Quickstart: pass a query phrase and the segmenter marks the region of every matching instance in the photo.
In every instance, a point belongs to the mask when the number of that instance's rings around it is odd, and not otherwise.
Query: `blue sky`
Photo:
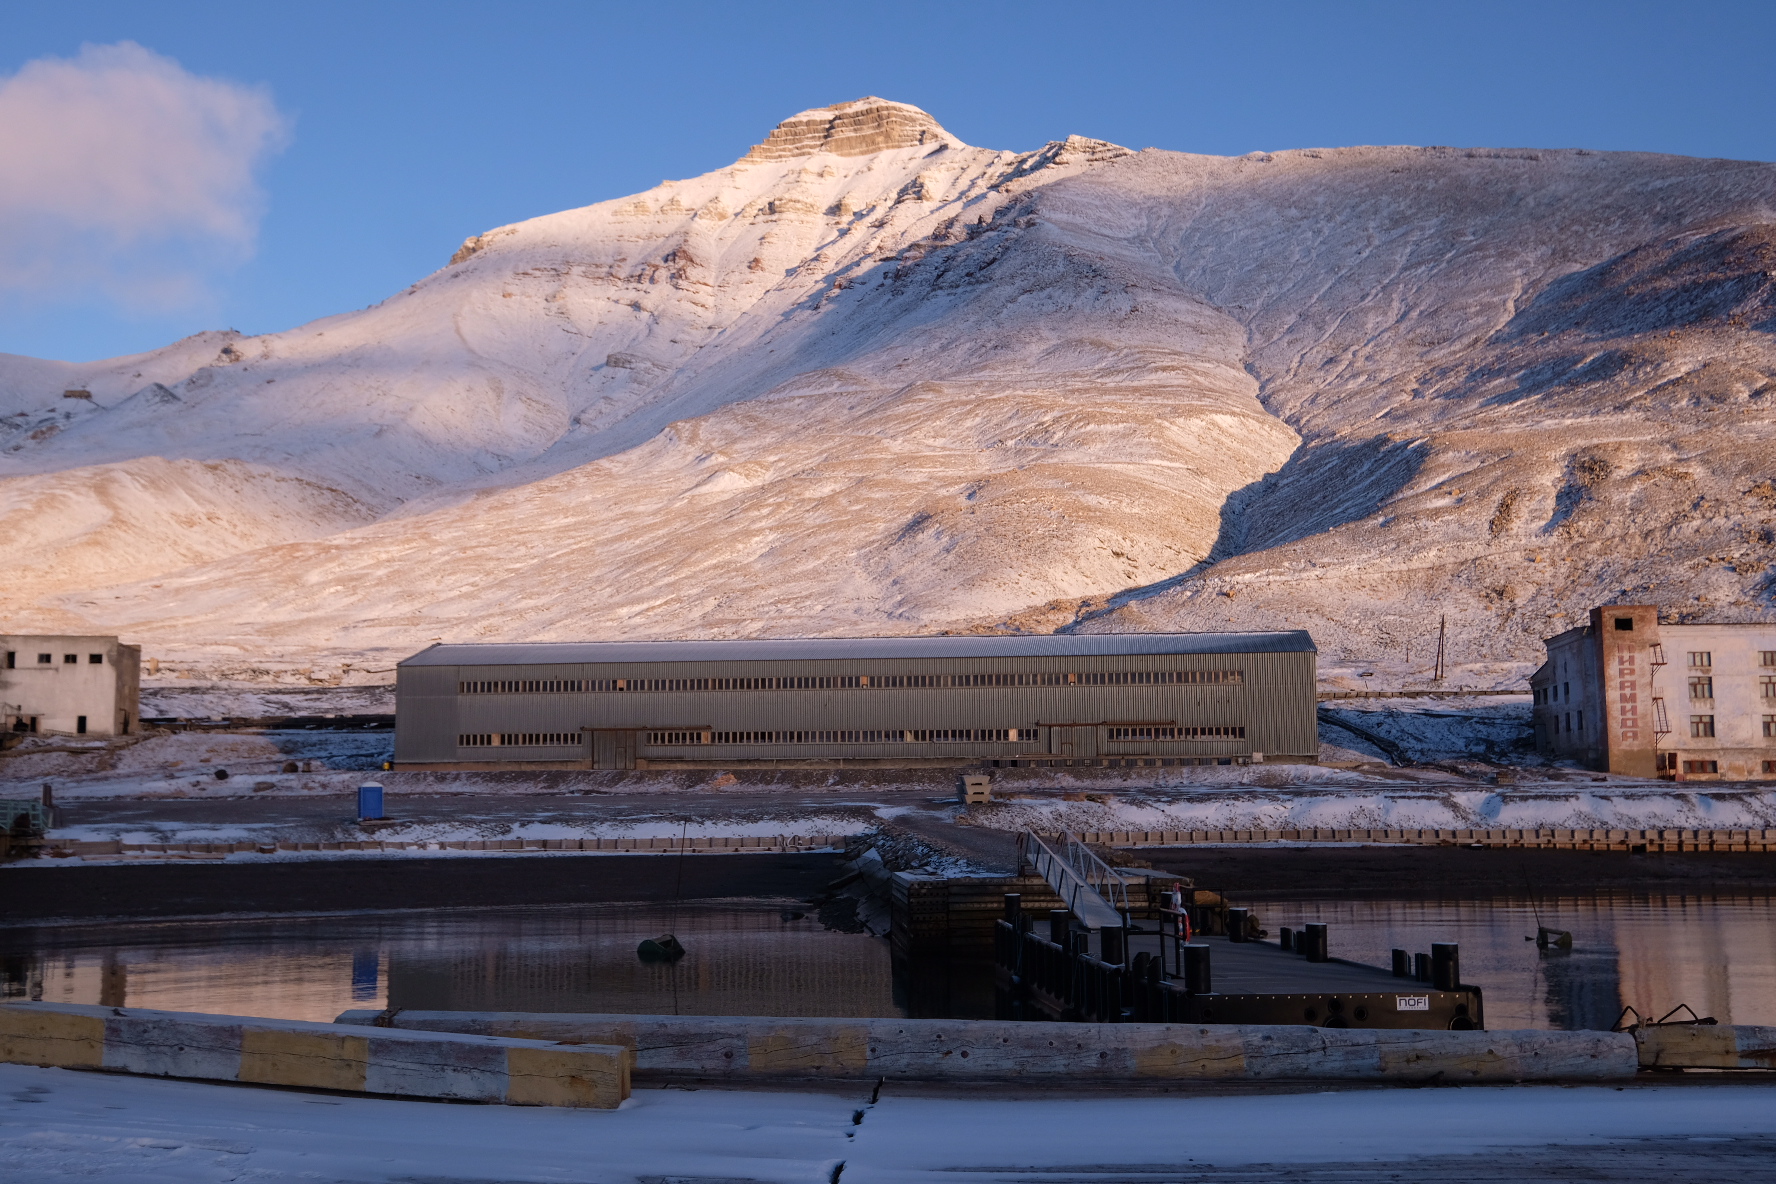
[[[215,133],[210,165],[233,158],[241,176],[214,180],[218,201],[237,201],[246,225],[216,233],[218,214],[178,223],[183,191],[157,198],[163,242],[145,217],[86,210],[46,234],[33,219],[61,218],[56,196],[72,184],[92,203],[133,200],[110,192],[109,147],[76,147],[75,180],[15,159],[2,166],[51,194],[0,200],[15,250],[0,254],[0,351],[81,360],[143,350],[208,327],[270,332],[376,301],[440,266],[463,238],[495,225],[625,194],[725,165],[794,111],[872,93],[920,105],[969,144],[1024,150],[1074,132],[1128,145],[1211,153],[1371,143],[1578,147],[1776,160],[1776,3],[1733,3],[891,4],[346,3],[291,4],[15,3],[0,13],[0,75],[12,76],[45,58],[76,59],[85,46],[132,42],[183,70],[200,102],[203,79],[224,80],[242,104],[277,124]],[[16,153],[89,141],[56,135],[60,89],[47,83],[30,92],[47,132]],[[70,261],[51,284],[20,268]],[[162,270],[180,282],[149,283]]]

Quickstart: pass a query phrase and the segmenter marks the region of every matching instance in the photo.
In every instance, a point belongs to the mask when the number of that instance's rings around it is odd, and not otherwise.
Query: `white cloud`
[[[113,45],[84,47],[76,57],[34,59],[0,84],[0,286],[17,296],[53,300],[101,297],[138,310],[201,302],[213,277],[252,255],[264,198],[254,178],[258,165],[282,146],[288,125],[264,88],[190,74],[176,62],[128,41]]]

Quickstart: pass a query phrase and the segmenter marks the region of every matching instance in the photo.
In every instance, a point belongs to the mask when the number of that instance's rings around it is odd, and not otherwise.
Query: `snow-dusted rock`
[[[26,577],[0,584],[0,616],[122,631],[167,655],[287,657],[410,651],[438,636],[462,639],[897,632],[967,629],[1310,627],[1331,666],[1400,672],[1428,666],[1438,614],[1449,615],[1455,664],[1471,682],[1517,677],[1546,634],[1598,599],[1621,596],[1718,614],[1759,614],[1773,520],[1769,400],[1776,391],[1776,165],[1576,151],[1350,148],[1219,158],[1124,148],[1075,136],[1023,154],[966,147],[916,107],[870,98],[795,115],[728,169],[474,236],[443,269],[374,307],[264,337],[205,333],[148,355],[83,365],[0,358],[0,536],[30,540]]]

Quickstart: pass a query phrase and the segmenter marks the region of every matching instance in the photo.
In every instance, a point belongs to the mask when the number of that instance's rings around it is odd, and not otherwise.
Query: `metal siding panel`
[[[456,755],[457,675],[454,667],[397,668],[396,695],[395,758],[396,762],[433,762],[454,760]]]
[[[973,657],[671,662],[486,664],[457,668],[402,665],[398,681],[425,670],[449,671],[450,692],[458,679],[677,678],[846,675],[1059,672],[1082,665],[1091,670],[1242,669],[1245,681],[1238,685],[1080,686],[1057,688],[874,688],[728,692],[617,692],[462,696],[448,729],[453,758],[455,732],[566,732],[585,726],[604,728],[710,728],[729,731],[1024,727],[1047,723],[1170,720],[1182,725],[1246,725],[1247,741],[1165,743],[1165,755],[1229,755],[1256,751],[1310,757],[1317,752],[1313,672],[1316,654],[1307,652],[1076,655],[1026,654]],[[821,755],[918,756],[1005,754],[1012,746],[991,743],[882,746],[818,746]],[[748,746],[744,749],[697,746],[698,752],[762,758],[815,755],[808,747]],[[497,753],[476,750],[462,757],[500,759]],[[576,647],[508,647],[558,652]],[[486,652],[497,647],[449,647]]]

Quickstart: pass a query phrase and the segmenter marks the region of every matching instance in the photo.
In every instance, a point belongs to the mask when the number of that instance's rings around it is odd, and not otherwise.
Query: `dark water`
[[[803,1016],[992,1015],[990,989],[983,992],[978,967],[894,965],[883,939],[825,930],[816,919],[771,907],[587,906],[0,932],[0,990],[6,997],[325,1020],[351,1007]],[[1386,966],[1392,946],[1426,951],[1434,940],[1461,943],[1464,980],[1484,987],[1488,1027],[1608,1028],[1627,1004],[1656,1016],[1681,1003],[1726,1022],[1776,1025],[1776,899],[1762,895],[1642,895],[1578,896],[1527,901],[1270,901],[1256,907],[1265,928],[1324,920],[1334,956]],[[642,963],[634,953],[640,939],[674,931],[689,951],[675,966]],[[1573,932],[1572,951],[1540,951],[1531,941],[1539,923]]]
[[[1327,922],[1332,955],[1387,967],[1392,947],[1427,952],[1434,940],[1460,943],[1463,980],[1483,987],[1488,1028],[1609,1029],[1628,1005],[1655,1019],[1682,1003],[1723,1023],[1776,1024],[1776,900],[1767,895],[1613,894],[1482,901],[1342,901],[1266,902],[1256,909],[1265,928],[1308,921]],[[1539,923],[1573,934],[1572,950],[1540,950],[1532,940]]]
[[[898,1016],[886,940],[824,929],[817,920],[771,908],[683,906],[595,906],[447,911],[302,919],[90,927],[0,933],[0,989],[6,997],[328,1021],[348,1008],[379,1008],[757,1015]],[[640,939],[674,931],[688,952],[675,965],[645,964],[635,954]]]

